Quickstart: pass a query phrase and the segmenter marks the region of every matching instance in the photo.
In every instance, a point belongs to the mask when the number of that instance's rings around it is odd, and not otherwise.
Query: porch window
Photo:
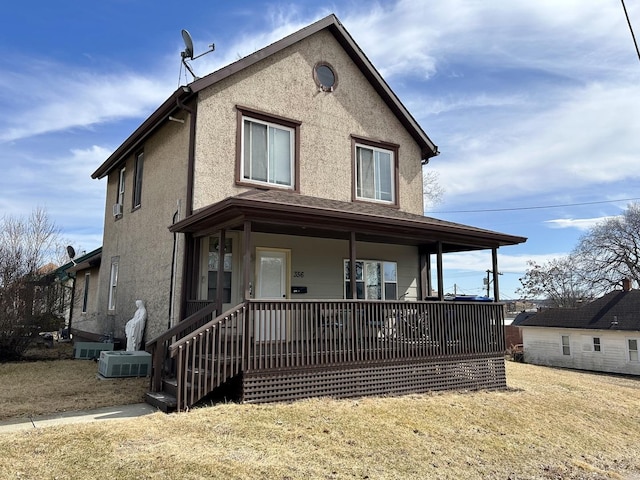
[[[218,255],[220,238],[216,237],[210,237],[209,241],[208,264],[208,279],[207,300],[214,301],[217,299],[217,275],[219,268],[219,259]],[[223,277],[223,303],[231,303],[232,267],[232,238],[225,238],[224,254]]]
[[[140,152],[136,157],[135,164],[134,179],[133,202],[133,208],[135,209],[141,207],[141,199],[142,183],[143,173],[144,153]]]
[[[638,362],[639,360],[638,345],[638,340],[636,339],[628,339],[628,343],[629,361],[634,362]]]
[[[394,262],[388,262],[365,260],[356,260],[356,298],[360,299],[375,300],[397,300],[397,264]],[[346,299],[352,298],[351,291],[350,262],[347,258],[344,262],[344,294]]]
[[[83,294],[82,313],[86,313],[87,312],[89,296],[90,277],[90,273],[86,273],[85,275],[84,290]]]
[[[111,261],[110,280],[109,286],[108,305],[108,310],[115,310],[116,306],[116,294],[118,279],[119,261],[119,257],[113,257]]]
[[[294,188],[294,152],[295,132],[293,128],[253,118],[243,117],[242,142],[242,180],[252,182],[270,184],[290,188]]]
[[[364,143],[360,140],[354,140],[355,172],[355,198],[359,200],[370,200],[393,204],[396,204],[396,181],[397,159],[397,149],[390,145],[368,142]]]
[[[561,340],[562,344],[562,354],[567,356],[570,355],[570,347],[569,336],[563,335]]]

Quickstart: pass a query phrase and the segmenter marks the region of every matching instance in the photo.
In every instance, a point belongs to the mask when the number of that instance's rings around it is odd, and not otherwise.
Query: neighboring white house
[[[640,290],[630,290],[630,282],[625,282],[624,289],[612,292],[580,308],[562,309],[556,308],[542,311],[523,321],[520,325],[523,337],[524,359],[527,363],[605,372],[640,375],[639,347],[640,343]]]

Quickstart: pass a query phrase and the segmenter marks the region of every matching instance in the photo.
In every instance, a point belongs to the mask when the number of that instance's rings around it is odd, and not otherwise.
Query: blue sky
[[[640,106],[640,65],[619,0],[484,0],[436,0],[311,2],[307,1],[184,2],[119,0],[43,2],[26,0],[4,4],[0,27],[0,215],[26,215],[38,206],[45,207],[67,240],[82,251],[101,246],[106,183],[89,178],[94,169],[186,78],[180,68],[181,28],[191,31],[198,54],[214,41],[217,51],[193,62],[194,71],[202,76],[334,12],[442,152],[425,167],[434,172],[445,192],[441,203],[425,208],[429,216],[528,237],[527,244],[500,249],[499,262],[502,298],[514,298],[528,259],[540,262],[569,253],[587,227],[602,218],[619,214],[629,202],[617,200],[639,198]],[[491,268],[489,251],[446,258],[445,290],[469,294],[482,294],[486,268]],[[627,2],[630,20],[640,36],[640,4]]]

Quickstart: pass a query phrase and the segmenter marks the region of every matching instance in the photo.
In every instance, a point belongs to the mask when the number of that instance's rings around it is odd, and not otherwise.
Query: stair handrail
[[[160,386],[162,379],[162,375],[163,363],[167,354],[166,345],[174,337],[182,338],[184,332],[195,325],[208,315],[215,315],[216,307],[215,301],[189,316],[179,323],[156,337],[146,342],[145,349],[152,354],[152,372],[150,382],[151,391],[160,391]]]
[[[221,324],[228,317],[248,306],[248,302],[243,302],[238,304],[219,315],[207,323],[172,343],[169,347],[170,354],[173,358],[179,348],[188,342],[193,338],[204,332],[208,329],[217,324]]]
[[[245,362],[245,336],[248,308],[248,302],[243,302],[228,310],[206,324],[171,344],[168,348],[170,357],[176,360],[176,406],[179,412],[185,407],[191,406],[229,378],[242,372]],[[230,343],[231,347],[224,341],[224,349],[220,343],[222,329],[233,324],[233,320],[239,317],[240,321]],[[207,377],[207,372],[211,372],[212,377]],[[227,371],[227,366],[231,366],[231,370]],[[198,378],[202,373],[205,378]],[[217,372],[214,378],[212,372]]]

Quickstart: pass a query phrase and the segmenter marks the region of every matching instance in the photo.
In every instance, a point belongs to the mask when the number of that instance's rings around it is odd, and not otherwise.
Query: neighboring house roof
[[[102,246],[94,250],[74,259],[74,260],[62,266],[57,270],[67,273],[65,274],[73,273],[100,265],[101,261],[102,251]]]
[[[568,328],[617,330],[640,331],[640,290],[632,290],[630,291],[614,291],[590,303],[578,308],[554,308],[542,311],[524,320],[519,326],[555,327]]]
[[[346,202],[307,196],[280,190],[250,190],[199,210],[192,215],[170,227],[170,231],[187,232],[201,234],[223,228],[239,228],[246,219],[254,222],[252,228],[258,231],[311,235],[338,238],[349,238],[350,232],[356,232],[360,241],[390,241],[401,244],[419,245],[442,240],[444,252],[490,248],[526,242],[526,238],[496,232],[400,211],[396,208],[367,202]]]
[[[511,325],[518,326],[522,324],[522,322],[523,322],[532,316],[537,314],[537,312],[533,312],[523,311],[516,316],[511,324]]]
[[[147,136],[168,119],[168,117],[180,108],[180,104],[186,102],[195,94],[234,74],[326,28],[333,35],[390,109],[396,116],[421,148],[423,161],[439,154],[438,148],[430,139],[392,90],[334,14],[332,14],[278,41],[185,86],[180,87],[149,117],[133,133],[92,175],[92,178],[103,178],[127,156],[141,144]]]

